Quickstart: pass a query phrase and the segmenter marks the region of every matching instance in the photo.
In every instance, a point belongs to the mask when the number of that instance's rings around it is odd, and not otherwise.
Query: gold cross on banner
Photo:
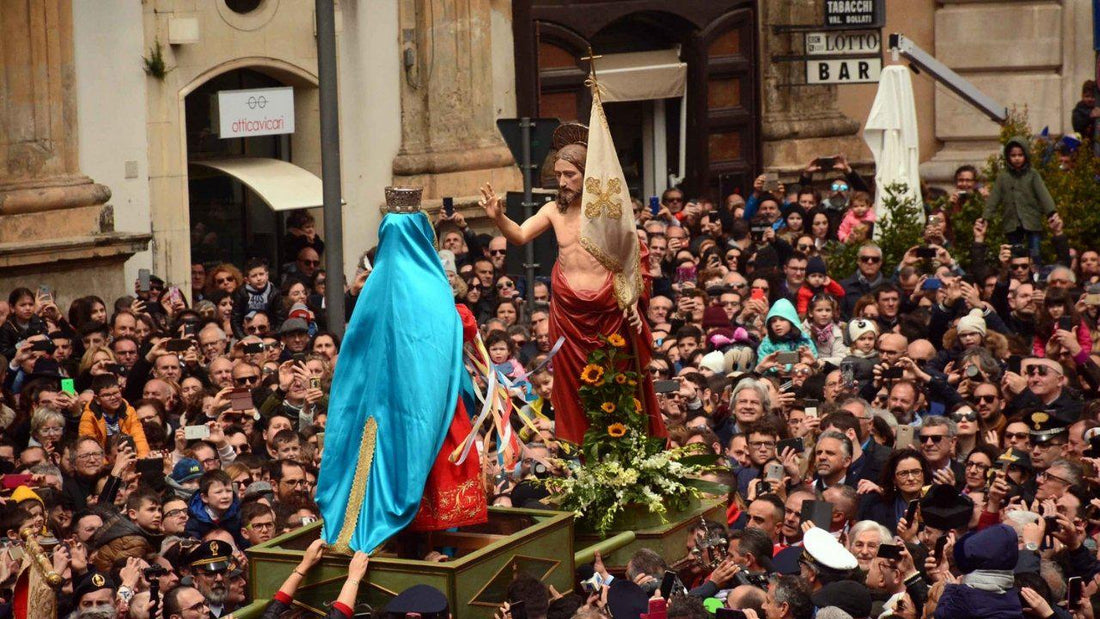
[[[587,219],[594,219],[599,218],[602,212],[606,211],[608,217],[617,220],[622,217],[622,201],[619,195],[623,189],[619,178],[609,178],[607,185],[607,192],[603,191],[602,182],[597,178],[591,177],[585,180],[585,192],[595,196],[595,200],[588,202],[584,208],[584,214]]]
[[[580,58],[583,61],[588,61],[590,65],[590,73],[594,75],[595,73],[595,60],[604,57],[601,55],[595,55],[590,45],[588,48],[588,55]]]

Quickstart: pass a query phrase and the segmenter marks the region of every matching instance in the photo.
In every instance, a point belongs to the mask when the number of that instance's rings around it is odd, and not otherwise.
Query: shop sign
[[[804,33],[806,55],[817,56],[852,54],[876,54],[881,52],[881,33],[877,30],[865,30],[861,31],[837,32],[819,31]]]
[[[294,133],[294,99],[292,87],[220,91],[216,94],[219,124],[219,134],[222,139],[252,137]]]
[[[883,62],[879,56],[869,58],[833,59],[809,60],[806,64],[806,84],[840,84],[875,83],[879,81]]]
[[[883,26],[884,15],[880,5],[880,0],[824,0],[825,8],[825,27],[830,28],[878,28]]]

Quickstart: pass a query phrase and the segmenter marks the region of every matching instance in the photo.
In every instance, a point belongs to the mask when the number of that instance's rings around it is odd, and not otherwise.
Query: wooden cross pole
[[[588,55],[580,58],[583,61],[588,61],[590,64],[590,74],[594,76],[595,74],[595,60],[604,57],[601,55],[595,55],[590,45],[588,48]]]

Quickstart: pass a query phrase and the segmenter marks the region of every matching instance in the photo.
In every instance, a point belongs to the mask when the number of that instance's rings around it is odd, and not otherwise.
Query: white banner
[[[294,120],[294,99],[292,87],[221,91],[217,93],[219,124],[219,134],[222,139],[250,137],[293,133],[295,129]]]

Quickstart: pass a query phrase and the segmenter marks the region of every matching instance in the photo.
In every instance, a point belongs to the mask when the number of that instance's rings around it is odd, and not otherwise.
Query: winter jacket
[[[847,242],[848,238],[857,226],[862,225],[874,224],[876,220],[876,215],[873,208],[868,210],[863,217],[857,216],[850,206],[838,228],[837,234],[840,242]]]
[[[1019,557],[1017,533],[1010,527],[1003,524],[965,535],[955,546],[954,553],[955,564],[964,575],[961,583],[946,585],[933,615],[938,619],[948,618],[957,619],[971,617],[994,618],[1017,618],[1023,615],[1018,589],[1012,586],[1012,571],[1017,564]],[[981,572],[1005,577],[1009,586],[1000,592],[966,583],[976,572]]]
[[[219,528],[226,530],[233,536],[237,547],[242,550],[248,548],[251,544],[243,537],[240,499],[235,495],[232,504],[223,516],[218,519],[214,519],[208,510],[207,505],[203,502],[201,493],[195,492],[189,501],[188,510],[190,516],[185,528],[185,533],[189,536],[200,540],[209,532],[214,529]]]
[[[1025,138],[1016,137],[1009,140],[1004,147],[1006,169],[998,175],[989,196],[986,201],[983,218],[989,221],[1000,209],[1002,217],[1004,233],[1010,233],[1020,229],[1032,232],[1042,232],[1044,220],[1056,212],[1055,203],[1040,175],[1031,167],[1028,146]],[[1020,146],[1024,150],[1025,162],[1020,170],[1007,166],[1008,152],[1012,146]]]
[[[757,359],[761,360],[772,352],[781,351],[797,351],[803,346],[807,347],[816,359],[817,355],[817,349],[813,341],[803,333],[802,326],[794,306],[786,299],[779,299],[771,307],[765,321],[767,326],[773,318],[781,318],[786,320],[790,323],[792,331],[787,337],[782,340],[774,339],[770,334],[763,338],[757,350]]]
[[[16,344],[34,334],[41,333],[46,333],[46,325],[44,321],[34,314],[26,326],[20,326],[11,315],[0,327],[0,354],[9,360],[13,359],[16,353]]]
[[[79,424],[79,435],[91,437],[97,440],[102,448],[106,449],[108,436],[107,425],[102,410],[93,400],[86,405]],[[141,422],[133,408],[129,403],[123,400],[123,408],[118,415],[119,431],[133,438],[138,458],[143,458],[148,453],[149,448]]]
[[[274,283],[269,281],[267,285],[269,290],[262,293],[266,298],[266,303],[262,303],[262,307],[252,307],[250,301],[252,295],[249,291],[249,285],[241,285],[232,293],[233,309],[231,320],[233,331],[233,336],[239,339],[245,337],[243,322],[246,315],[250,312],[261,308],[268,314],[272,327],[276,328],[282,321],[282,294],[279,289]]]
[[[846,294],[844,287],[837,281],[829,279],[828,283],[821,289],[815,289],[807,283],[803,284],[798,291],[797,296],[797,311],[800,316],[806,316],[810,309],[810,302],[815,295],[822,293],[826,293],[836,298],[839,305],[843,300]],[[838,315],[833,318],[838,319]]]
[[[1087,324],[1084,320],[1080,320],[1077,326],[1076,338],[1081,348],[1078,357],[1082,362],[1090,357],[1093,346],[1090,330]],[[1038,357],[1046,357],[1046,348],[1047,340],[1037,335],[1033,339],[1033,354]]]
[[[817,350],[817,357],[826,363],[839,367],[844,358],[850,356],[850,349],[844,342],[843,330],[835,323],[831,324],[831,338],[826,341],[816,336],[808,318],[802,325],[802,333],[806,334],[813,342]]]

